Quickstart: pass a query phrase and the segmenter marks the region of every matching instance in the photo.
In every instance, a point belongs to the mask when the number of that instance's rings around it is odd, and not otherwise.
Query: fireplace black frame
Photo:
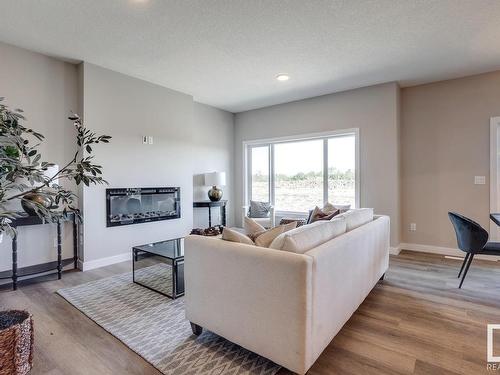
[[[113,227],[136,224],[142,223],[155,222],[159,221],[177,219],[181,218],[181,203],[180,205],[181,198],[180,187],[152,187],[150,188],[145,187],[141,188],[106,188],[106,227]],[[175,194],[176,215],[152,217],[136,218],[135,219],[123,222],[112,221],[110,216],[111,208],[111,197],[118,196],[136,195],[139,194]]]

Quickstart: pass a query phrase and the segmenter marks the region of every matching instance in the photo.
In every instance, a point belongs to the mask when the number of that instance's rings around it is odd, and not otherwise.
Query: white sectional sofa
[[[188,236],[185,241],[186,318],[192,323],[193,332],[200,334],[202,327],[269,359],[298,374],[305,374],[326,347],[360,305],[388,268],[389,252],[389,218],[385,216],[373,216],[366,222],[366,215],[349,214],[337,220],[344,220],[344,232],[322,237],[332,238],[302,252],[297,246],[307,247],[307,235],[311,241],[321,242],[317,228],[314,236],[303,227],[288,232],[288,248],[281,240],[281,245],[296,252],[266,248],[198,236]],[[329,230],[325,223],[311,226]]]

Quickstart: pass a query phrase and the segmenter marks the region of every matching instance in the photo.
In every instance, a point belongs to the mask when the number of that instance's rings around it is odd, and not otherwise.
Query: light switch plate
[[[486,180],[485,176],[475,176],[474,179],[474,184],[478,185],[482,185],[486,184]]]
[[[148,144],[148,136],[142,136],[142,143],[144,144]]]

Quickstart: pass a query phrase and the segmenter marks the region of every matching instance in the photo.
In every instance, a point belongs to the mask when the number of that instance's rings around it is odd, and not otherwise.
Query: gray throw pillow
[[[265,218],[269,217],[271,204],[269,202],[251,201],[250,202],[250,215],[248,215],[252,218]]]

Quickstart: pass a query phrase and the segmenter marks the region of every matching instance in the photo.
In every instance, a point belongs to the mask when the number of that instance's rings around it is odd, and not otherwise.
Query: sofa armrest
[[[312,269],[313,259],[307,255],[291,253],[199,236],[188,236],[185,240],[185,260],[186,318],[192,322],[220,335],[289,369],[298,373],[306,373],[305,365],[310,349],[311,308],[312,302]]]
[[[374,287],[388,268],[389,262],[390,230],[390,220],[388,216],[379,216],[372,221],[327,242],[307,252],[314,260],[313,291],[313,327],[312,331],[313,357],[317,358]]]

